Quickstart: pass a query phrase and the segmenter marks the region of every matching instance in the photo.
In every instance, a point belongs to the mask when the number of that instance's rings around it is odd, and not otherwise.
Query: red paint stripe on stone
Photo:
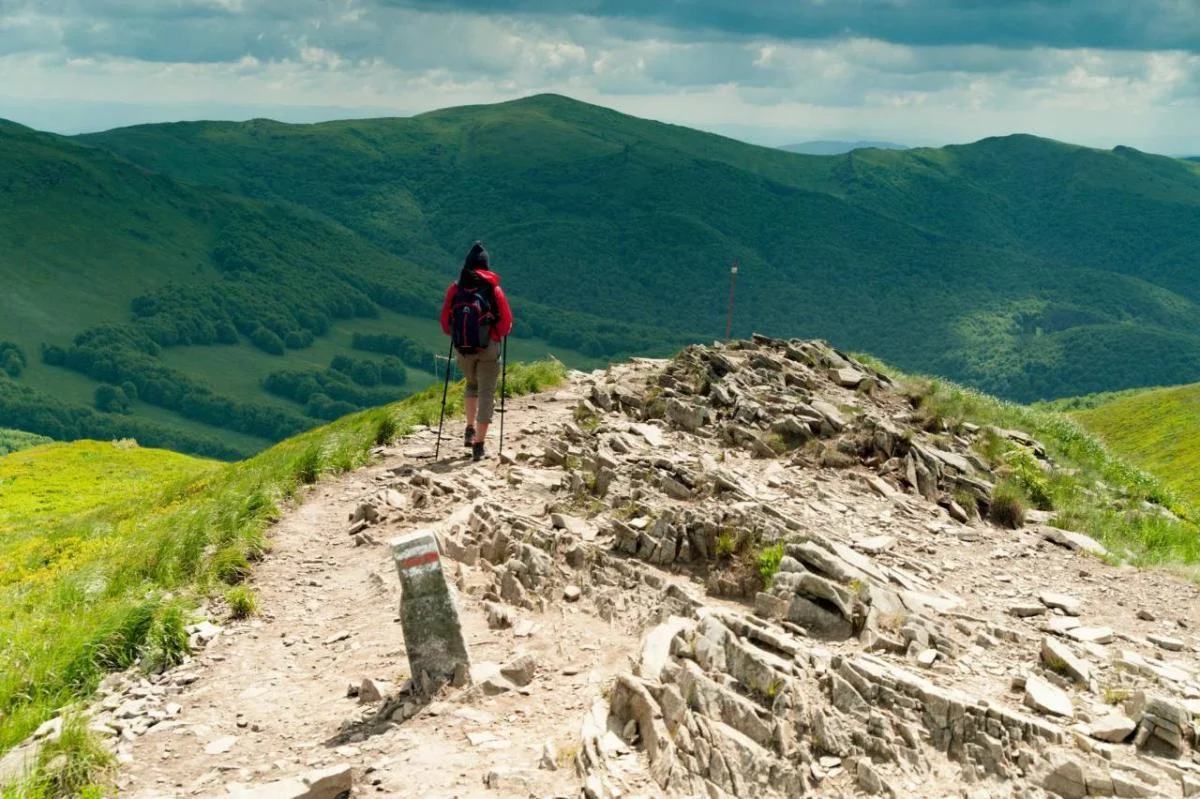
[[[400,562],[400,567],[406,570],[430,563],[435,562],[439,560],[439,553],[435,550],[413,556],[408,558]]]

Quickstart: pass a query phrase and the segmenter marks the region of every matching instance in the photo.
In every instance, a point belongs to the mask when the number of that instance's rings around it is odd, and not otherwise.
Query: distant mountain
[[[902,150],[909,149],[909,146],[883,141],[873,141],[869,140],[851,141],[829,140],[814,140],[796,144],[784,145],[780,149],[801,154],[816,155],[841,155],[858,149],[873,148],[892,150]]]
[[[435,382],[446,343],[435,319],[443,291],[475,237],[487,243],[518,317],[511,348],[518,359],[554,353],[586,369],[634,353],[659,354],[724,334],[729,262],[740,260],[733,332],[823,338],[915,371],[944,375],[1010,399],[1030,400],[1200,380],[1200,165],[1120,147],[1107,152],[1020,134],[936,149],[866,149],[816,158],[642,119],[552,94],[512,102],[446,109],[417,116],[297,125],[260,120],[147,125],[70,138],[0,125],[0,425],[61,438],[135,436],[147,444],[221,456],[255,450],[320,421]],[[400,375],[389,355],[408,366],[407,383]]]

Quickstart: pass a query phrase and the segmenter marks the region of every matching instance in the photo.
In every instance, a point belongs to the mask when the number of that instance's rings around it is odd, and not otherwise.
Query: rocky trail
[[[1046,526],[1038,514],[1016,531],[984,522],[996,476],[971,445],[984,431],[929,433],[914,422],[912,404],[882,375],[819,342],[756,340],[687,350],[671,361],[638,360],[602,373],[572,375],[567,386],[509,402],[504,460],[458,458],[460,423],[449,423],[442,463],[432,462],[435,432],[423,429],[380,451],[372,466],[317,486],[275,527],[272,553],[253,574],[263,610],[256,619],[196,627],[197,654],[179,669],[150,679],[118,674],[108,679],[92,726],[114,735],[123,797],[307,796],[486,797],[1044,797],[1200,795],[1200,590],[1176,575],[1107,565],[1093,540]],[[436,533],[471,659],[471,680],[425,697],[411,679],[398,610],[402,597],[389,540],[421,528]],[[772,546],[778,571],[765,586],[758,566]],[[1050,470],[1039,444],[1011,431],[992,431],[1029,447]]]

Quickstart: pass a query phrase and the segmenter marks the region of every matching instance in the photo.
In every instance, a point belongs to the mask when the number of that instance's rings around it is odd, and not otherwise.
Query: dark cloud
[[[1195,0],[667,0],[658,3],[647,0],[371,0],[381,5],[439,11],[457,10],[478,13],[525,13],[545,15],[577,15],[650,22],[670,28],[805,40],[862,37],[915,46],[983,44],[1005,47],[1047,47],[1151,50],[1174,49],[1200,52],[1200,3]]]

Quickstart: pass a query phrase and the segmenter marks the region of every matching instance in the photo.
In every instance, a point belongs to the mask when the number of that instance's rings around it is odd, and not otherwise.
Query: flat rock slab
[[[587,541],[594,541],[597,535],[597,530],[593,525],[580,518],[560,513],[552,513],[551,518],[552,526],[557,529],[562,529]]]
[[[1043,639],[1041,653],[1042,661],[1050,668],[1071,678],[1077,682],[1086,686],[1090,683],[1091,675],[1091,668],[1089,664],[1076,656],[1065,643],[1050,637]]]
[[[213,741],[207,744],[204,748],[205,753],[211,755],[218,755],[226,753],[235,745],[238,740],[236,736],[224,736]]]
[[[665,446],[665,440],[662,432],[657,426],[646,424],[633,424],[630,429],[634,432],[640,435],[653,447],[661,447]]]
[[[1097,541],[1083,534],[1051,527],[1042,527],[1038,531],[1044,539],[1064,547],[1077,551],[1081,551],[1102,557],[1108,554],[1107,549]]]
[[[1067,631],[1066,636],[1084,643],[1109,644],[1114,640],[1114,635],[1112,629],[1105,627],[1077,627]]]
[[[1186,646],[1182,640],[1168,636],[1152,633],[1147,636],[1147,639],[1156,646],[1165,650],[1178,652],[1183,650]]]
[[[1074,716],[1074,709],[1068,694],[1037,675],[1030,675],[1026,680],[1024,704],[1041,713],[1069,718]]]
[[[1137,724],[1121,712],[1115,712],[1095,721],[1090,727],[1090,736],[1098,740],[1115,743],[1120,743],[1128,740],[1136,730]]]
[[[1047,625],[1052,632],[1061,635],[1066,635],[1069,631],[1080,627],[1081,623],[1077,618],[1066,616],[1054,616],[1049,619]]]
[[[1041,593],[1039,598],[1042,603],[1049,608],[1062,610],[1067,616],[1079,616],[1082,611],[1082,601],[1068,595],[1054,592],[1047,591]]]
[[[887,551],[896,545],[896,539],[891,536],[883,535],[857,541],[853,544],[854,548],[871,555],[877,555]]]
[[[307,773],[301,776],[253,786],[227,785],[227,796],[231,799],[341,799],[349,796],[353,787],[351,767],[346,764]]]

